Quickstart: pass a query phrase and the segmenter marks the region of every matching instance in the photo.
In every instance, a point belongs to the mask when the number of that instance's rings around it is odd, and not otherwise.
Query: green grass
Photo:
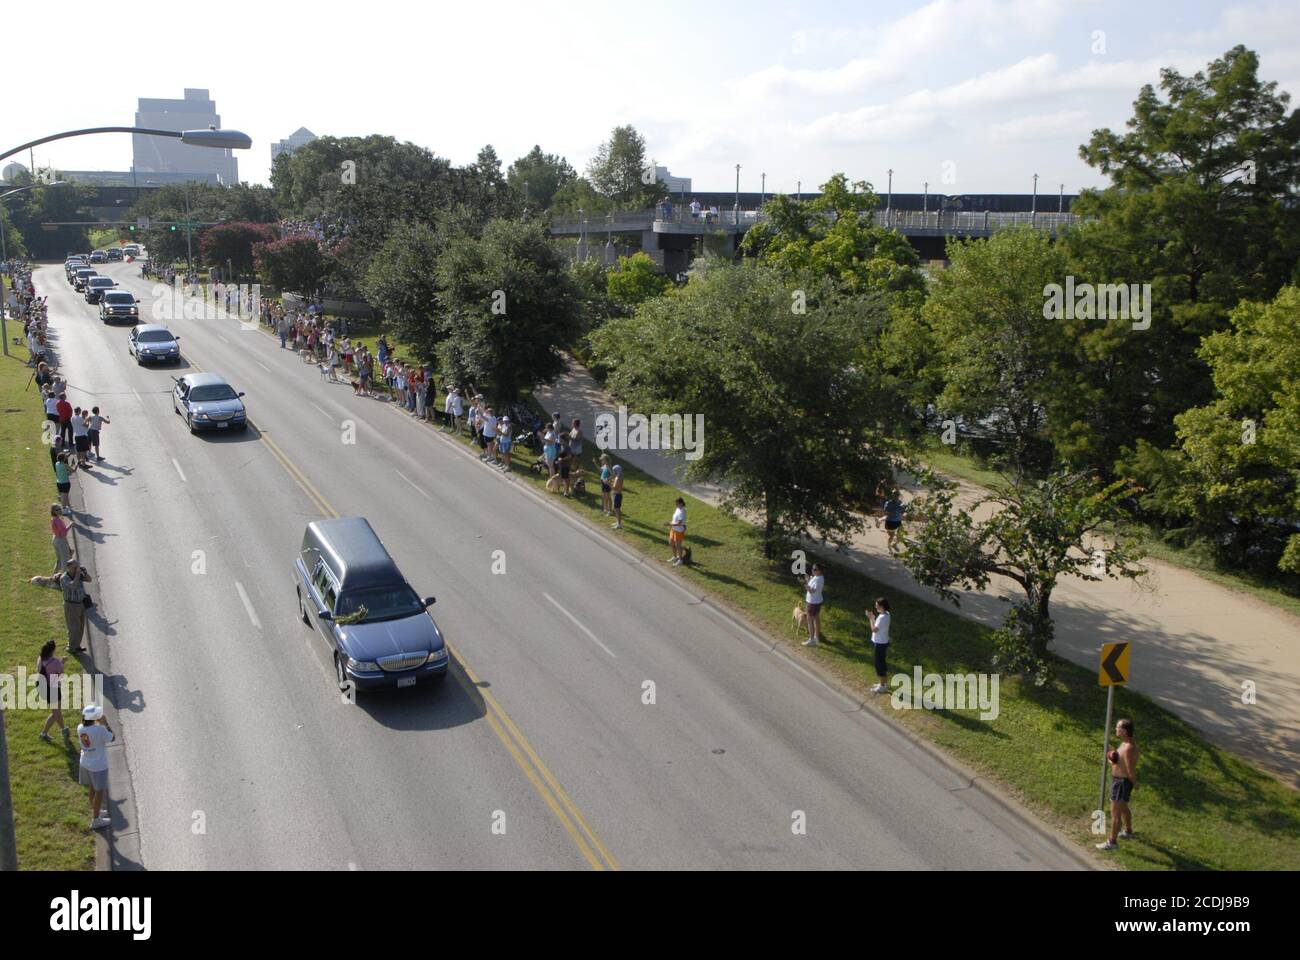
[[[1238,570],[1226,570],[1207,550],[1193,546],[1182,547],[1167,542],[1156,528],[1143,524],[1133,523],[1124,528],[1126,533],[1136,537],[1147,554],[1154,559],[1195,573],[1205,579],[1229,589],[1247,594],[1295,615],[1300,615],[1300,598],[1271,579]],[[940,473],[984,487],[989,487],[1001,477],[998,473],[985,465],[978,458],[960,449],[931,440],[923,447],[921,458]]]
[[[49,507],[56,497],[46,446],[41,442],[42,411],[36,386],[25,389],[32,371],[16,357],[0,358],[0,473],[6,480],[0,502],[0,624],[0,673],[15,675],[20,664],[33,673],[41,644],[56,638],[60,651],[67,645],[59,593],[34,587],[25,582],[30,575],[49,575],[55,561],[48,528]],[[77,784],[78,751],[54,733],[54,746],[36,738],[48,713],[43,710],[5,710],[4,721],[8,750],[19,864],[22,869],[79,870],[93,867],[93,840],[87,825],[86,791]],[[11,346],[11,353],[26,358],[25,348]],[[74,731],[76,718],[64,712]],[[72,673],[77,661],[69,658],[68,671]]]
[[[1114,862],[1132,869],[1300,869],[1300,795],[1261,770],[1204,740],[1191,726],[1142,696],[1122,688],[1116,695],[1116,713],[1134,719],[1143,756],[1134,803],[1135,828],[1140,839],[1124,843]],[[1042,689],[1003,677],[998,719],[982,721],[976,711],[894,711],[888,697],[867,697],[869,706],[922,735],[985,776],[1086,847],[1098,839],[1090,833],[1090,814],[1098,807],[1105,698],[1094,673],[1057,658],[1055,681]],[[990,672],[990,630],[954,613],[898,593],[838,562],[831,552],[813,558],[827,565],[827,603],[822,616],[827,643],[810,652],[828,672],[860,691],[875,681],[864,609],[878,596],[889,596],[895,612],[891,672],[909,672],[917,663],[928,673]],[[671,570],[698,588],[705,589],[769,634],[795,644],[790,611],[802,593],[789,572],[788,560],[774,565],[763,560],[757,528],[687,495],[692,567]],[[625,463],[624,529],[614,532],[601,512],[595,450],[584,450],[589,492],[564,502],[579,516],[659,563],[669,555],[665,529],[679,491]],[[544,478],[525,469],[534,456],[518,447],[513,472],[544,493]]]

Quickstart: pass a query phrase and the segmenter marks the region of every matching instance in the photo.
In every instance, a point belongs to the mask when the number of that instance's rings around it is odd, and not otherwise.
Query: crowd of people
[[[73,553],[71,542],[73,510],[69,499],[73,474],[105,459],[100,451],[100,432],[109,421],[97,405],[85,409],[68,402],[68,388],[46,339],[47,311],[44,297],[37,297],[29,265],[15,261],[0,265],[0,301],[14,304],[15,317],[23,326],[29,353],[28,365],[34,368],[31,379],[41,392],[43,415],[42,436],[49,447],[58,500],[49,506],[49,527],[54,558],[52,573],[30,577],[29,584],[60,591],[67,635],[67,655],[86,655],[87,614],[95,606],[86,588],[93,578]],[[109,763],[106,748],[116,737],[99,703],[85,704],[76,732],[79,752],[78,782],[87,788],[91,829],[106,829],[112,820],[102,815],[107,804]],[[57,655],[57,641],[48,639],[40,648],[36,663],[37,688],[45,698],[49,713],[38,735],[43,742],[54,744],[51,729],[59,728],[65,741],[72,739],[63,713],[65,658]]]

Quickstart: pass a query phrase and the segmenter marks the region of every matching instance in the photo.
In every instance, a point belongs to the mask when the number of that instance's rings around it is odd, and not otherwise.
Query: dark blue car
[[[366,519],[358,517],[316,521],[307,526],[295,568],[299,614],[304,623],[314,627],[332,661],[339,690],[346,692],[384,688],[406,688],[428,679],[445,679],[450,661],[444,638],[427,609],[435,602],[433,597],[422,598],[410,587]]]
[[[235,391],[223,377],[213,373],[193,373],[175,379],[176,385],[173,395],[174,411],[184,417],[191,434],[206,429],[224,430],[228,429],[243,430],[247,428],[246,410],[242,401],[243,393]]]

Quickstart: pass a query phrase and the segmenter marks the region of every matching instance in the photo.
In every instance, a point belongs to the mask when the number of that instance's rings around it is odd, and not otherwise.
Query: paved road
[[[105,464],[80,476],[95,557],[138,817],[140,857],[148,868],[870,868],[1077,868],[1077,856],[787,659],[701,604],[671,579],[388,406],[321,381],[317,369],[231,319],[173,321],[189,362],[226,375],[246,396],[253,426],[246,435],[191,437],[171,409],[169,371],[138,368],[126,352],[126,328],[105,328],[53,265],[36,271],[75,404],[98,404],[113,420],[104,437]],[[456,650],[457,677],[443,686],[345,704],[334,689],[320,645],[298,619],[290,565],[308,520],[333,513],[368,516],[418,592],[439,597],[433,613]],[[152,285],[125,263],[102,270],[136,293],[149,315]],[[795,810],[807,815],[806,836],[791,831]],[[492,574],[493,551],[504,551],[506,574]],[[656,704],[642,703],[646,680],[655,683]]]
[[[1052,613],[1056,628],[1053,651],[1087,669],[1096,670],[1102,642],[1132,642],[1131,686],[1193,724],[1214,742],[1261,765],[1294,786],[1300,786],[1300,643],[1300,619],[1252,596],[1214,584],[1185,569],[1149,559],[1150,574],[1140,583],[1107,579],[1092,583],[1074,578],[1061,579],[1052,596]],[[885,532],[872,526],[854,539],[843,559],[878,581],[952,611],[933,590],[920,586],[888,549]],[[597,413],[615,408],[610,397],[576,362],[554,386],[537,391],[543,402],[594,424]],[[619,451],[619,456],[662,481],[673,483],[706,502],[717,503],[723,491],[705,484],[689,484],[680,479],[684,463],[679,454],[650,451]],[[991,626],[1000,625],[1008,608],[999,596],[1020,596],[1020,586],[996,575],[985,591],[959,590],[960,613]],[[972,506],[985,492],[963,481],[957,502]],[[1256,702],[1242,703],[1243,683],[1257,687]],[[991,507],[978,508],[976,517],[988,517]]]

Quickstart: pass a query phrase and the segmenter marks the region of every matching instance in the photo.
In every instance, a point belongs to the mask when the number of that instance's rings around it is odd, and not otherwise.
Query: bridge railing
[[[705,210],[693,214],[689,208],[674,204],[671,209],[661,205],[652,210],[634,210],[616,211],[612,214],[553,218],[550,225],[553,233],[574,235],[583,232],[593,237],[609,231],[618,232],[654,229],[656,225],[739,227],[746,228],[767,219],[762,210],[718,210],[716,214]],[[876,226],[902,230],[926,230],[968,232],[990,232],[1015,226],[1028,225],[1051,230],[1067,227],[1080,220],[1076,214],[1052,212],[996,212],[875,210],[873,217]]]
[[[929,212],[892,210],[877,210],[874,214],[874,221],[877,226],[902,230],[926,230],[993,231],[1015,226],[1028,225],[1044,229],[1057,229],[1075,224],[1080,218],[1075,214],[1050,212],[997,212],[935,211]]]

